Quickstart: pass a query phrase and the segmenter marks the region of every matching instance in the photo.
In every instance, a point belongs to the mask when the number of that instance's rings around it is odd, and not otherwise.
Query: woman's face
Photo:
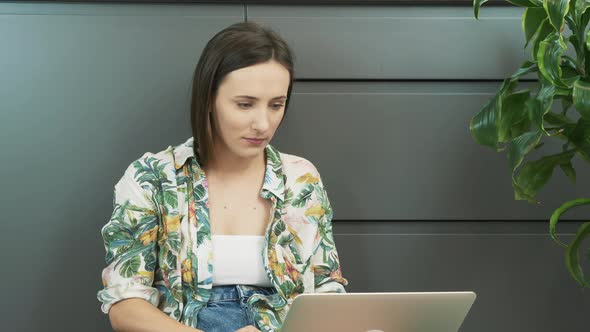
[[[279,63],[272,60],[271,61],[235,70],[226,75],[219,86],[215,102],[215,108],[212,112],[211,118],[217,129],[217,134],[214,138],[215,153],[229,153],[240,158],[253,158],[264,152],[266,145],[270,142],[284,115],[284,108],[290,79],[288,70]],[[251,139],[261,139],[255,142]]]

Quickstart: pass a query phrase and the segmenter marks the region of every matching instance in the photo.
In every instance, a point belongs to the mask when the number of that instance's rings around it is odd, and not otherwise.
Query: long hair
[[[194,142],[193,149],[201,166],[205,166],[212,157],[213,153],[213,144],[212,140],[217,131],[209,114],[215,106],[215,100],[220,83],[226,75],[235,70],[273,60],[278,62],[289,71],[290,79],[284,113],[283,120],[288,108],[294,77],[293,67],[294,55],[287,43],[274,31],[255,22],[238,22],[222,30],[210,39],[203,50],[195,70],[192,84],[191,107],[191,125]]]

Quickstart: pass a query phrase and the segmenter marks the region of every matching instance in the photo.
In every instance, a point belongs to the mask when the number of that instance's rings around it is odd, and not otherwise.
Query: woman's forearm
[[[171,318],[146,300],[138,298],[130,298],[116,303],[110,308],[109,315],[110,322],[113,329],[118,332],[160,332],[164,331],[171,332],[203,332],[203,331],[189,327]]]

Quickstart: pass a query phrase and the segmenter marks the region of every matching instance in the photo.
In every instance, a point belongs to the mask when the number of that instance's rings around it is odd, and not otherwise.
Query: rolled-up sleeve
[[[102,280],[103,288],[97,292],[97,299],[102,302],[101,309],[107,315],[112,305],[119,301],[130,298],[142,298],[156,306],[158,305],[158,290],[152,286],[157,255],[157,236],[159,228],[159,217],[154,198],[157,179],[146,161],[143,157],[131,163],[114,187],[113,210],[111,217],[101,230],[101,234],[104,242],[106,266],[102,271]]]
[[[344,286],[348,286],[348,280],[343,277],[340,262],[333,235],[332,228],[332,223],[333,211],[322,181],[318,172],[317,176],[319,180],[316,188],[314,194],[315,205],[319,207],[323,210],[323,214],[318,220],[318,230],[315,237],[314,254],[313,252],[312,263],[314,274],[314,292],[319,293],[329,292],[346,293]]]

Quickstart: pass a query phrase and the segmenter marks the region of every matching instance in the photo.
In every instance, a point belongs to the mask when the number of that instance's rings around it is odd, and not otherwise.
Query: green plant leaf
[[[576,111],[578,111],[582,117],[590,119],[590,83],[579,79],[574,82],[573,87],[573,101]]]
[[[548,182],[551,177],[556,166],[569,163],[572,158],[575,154],[575,150],[570,150],[568,151],[543,157],[540,159],[530,162],[526,162],[522,167],[516,179],[516,184],[519,189],[519,195],[516,199],[522,200],[524,199],[532,203],[537,202],[534,198],[539,190]]]
[[[581,225],[573,240],[566,250],[565,260],[566,266],[568,270],[572,276],[581,286],[590,287],[589,281],[585,280],[584,275],[579,259],[579,248],[584,239],[590,235],[590,222],[587,222]]]
[[[530,195],[526,192],[519,186],[515,177],[513,175],[512,180],[512,184],[514,191],[514,199],[517,200],[526,200],[530,203],[532,203],[536,202],[534,196]]]
[[[530,120],[534,127],[547,135],[550,135],[546,131],[543,123],[544,117],[549,111],[553,102],[553,98],[556,88],[555,86],[541,79],[541,85],[537,94],[535,98],[527,100],[526,105]]]
[[[590,49],[590,29],[586,34],[585,39],[586,37],[586,48],[589,49]]]
[[[545,114],[544,119],[548,124],[559,127],[564,127],[569,126],[573,128],[573,127],[577,124],[568,118],[568,117],[561,114],[557,114],[552,112],[549,112]]]
[[[555,86],[555,90],[554,97],[563,96],[567,97],[571,97],[573,89],[574,88],[565,88],[557,86]],[[572,87],[573,85],[573,80],[572,82]]]
[[[573,105],[573,100],[569,98],[563,98],[562,101],[562,115],[565,116],[570,107]]]
[[[526,48],[531,40],[534,36],[538,29],[542,24],[545,19],[547,19],[547,14],[544,8],[526,8],[522,16],[522,29],[524,33],[525,37],[525,44],[524,48]]]
[[[525,103],[529,98],[530,94],[530,90],[523,90],[507,95],[503,102],[500,115],[498,130],[498,142],[509,142],[513,137],[514,131],[512,130],[514,125],[520,122],[525,118],[528,118]]]
[[[502,101],[505,96],[506,88],[510,83],[510,78],[504,80],[502,86],[497,94],[489,100],[480,111],[471,119],[469,128],[473,138],[478,144],[490,146],[498,150],[498,143],[499,139],[498,128],[498,124],[500,117],[500,112],[502,105]]]
[[[565,17],[569,10],[569,6],[570,0],[544,0],[543,5],[549,17],[551,23],[556,30],[561,32],[564,24]]]
[[[526,7],[542,7],[543,5],[543,0],[507,0],[507,2],[511,3],[517,6]],[[473,0],[474,17],[479,20],[479,13],[480,7],[488,0]]]
[[[575,7],[574,11],[576,19],[576,22],[580,23],[581,18],[582,16],[590,6],[590,1],[586,0],[576,0],[575,3]],[[584,26],[585,28],[585,25],[581,25]]]
[[[562,55],[562,61],[560,65],[562,72],[562,81],[569,87],[573,87],[574,82],[579,79],[583,74],[579,71],[574,59],[567,55]]]
[[[590,119],[580,118],[577,122],[573,127],[570,126],[565,128],[563,134],[575,148],[578,153],[587,161],[590,162]]]
[[[560,167],[566,176],[575,184],[576,180],[576,172],[571,162],[566,164],[561,164]]]
[[[488,0],[474,0],[473,6],[474,10],[474,17],[477,19],[479,19],[479,13],[480,7]]]
[[[538,69],[537,64],[533,62],[529,61],[525,61],[517,71],[516,71],[509,77],[511,81],[513,81],[517,80],[521,77],[531,72],[536,72]]]
[[[542,7],[542,0],[505,0],[508,2],[517,6],[524,7]]]
[[[537,61],[537,56],[540,44],[548,35],[555,31],[553,27],[549,21],[549,17],[548,19],[543,20],[542,24],[539,26],[535,35],[533,45],[531,52],[531,56],[534,61]]]
[[[550,34],[540,43],[537,55],[539,71],[548,81],[555,85],[566,88],[568,86],[562,81],[561,58],[567,47],[561,35],[557,31]]]
[[[528,115],[528,110],[525,105],[525,107],[519,111],[522,113],[522,118],[518,119],[517,117],[513,123],[510,134],[511,139],[513,139],[523,134],[524,133],[531,131],[531,122]]]
[[[552,239],[558,244],[563,247],[567,247],[568,245],[559,240],[556,234],[556,226],[562,214],[563,214],[570,209],[577,206],[581,206],[590,204],[590,198],[580,198],[571,200],[564,203],[558,208],[553,212],[550,218],[549,232]]]
[[[538,71],[535,63],[530,61],[525,61],[522,65],[513,75],[505,79],[496,95],[489,99],[480,111],[471,119],[469,128],[473,138],[478,144],[484,145],[499,149],[498,143],[501,112],[503,100],[514,88],[517,84],[520,77],[530,72]]]
[[[514,172],[520,165],[525,156],[538,144],[543,133],[539,131],[534,132],[528,132],[521,135],[513,139],[510,144],[508,151],[508,158],[511,171]]]
[[[582,13],[579,19],[580,21],[579,26],[582,27],[587,27],[588,23],[590,20],[590,11],[586,10],[590,7],[586,7],[584,10],[583,15]],[[586,0],[583,1],[587,3],[589,2]]]
[[[577,25],[574,21],[574,20],[570,15],[566,15],[565,18],[565,23],[568,28],[572,31],[576,31]],[[571,36],[564,39],[566,43],[570,40]]]
[[[567,42],[571,43],[574,47],[575,49],[579,49],[579,44],[576,38],[573,38],[576,36],[571,35],[573,36],[571,36],[567,38]]]

